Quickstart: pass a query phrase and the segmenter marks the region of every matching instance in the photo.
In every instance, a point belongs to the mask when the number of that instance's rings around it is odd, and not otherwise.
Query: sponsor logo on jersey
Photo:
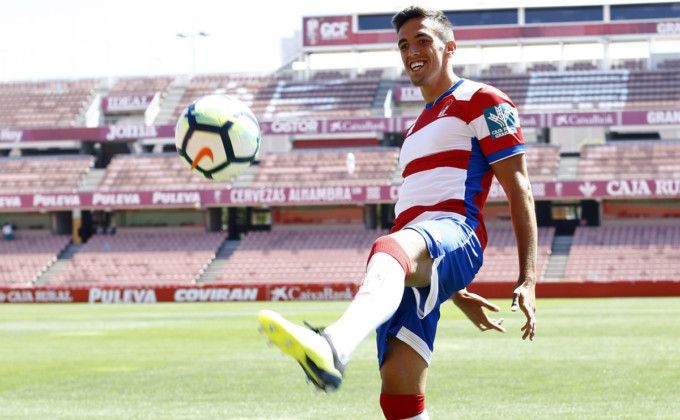
[[[503,103],[485,109],[483,112],[485,120],[491,136],[494,140],[509,134],[516,134],[519,127],[519,120],[517,110],[509,104]]]
[[[443,106],[440,112],[438,113],[437,118],[440,118],[446,116],[446,114],[453,101],[451,101],[453,100],[449,101],[445,104]]]

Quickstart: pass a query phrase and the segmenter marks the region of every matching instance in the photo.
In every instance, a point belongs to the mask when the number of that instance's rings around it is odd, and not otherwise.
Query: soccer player
[[[411,6],[396,14],[392,21],[398,36],[398,45],[405,70],[414,85],[420,88],[427,104],[407,133],[399,156],[404,179],[395,208],[396,219],[391,233],[376,240],[370,253],[364,280],[354,299],[340,318],[323,330],[297,326],[271,311],[260,311],[259,320],[264,332],[273,343],[297,360],[311,381],[319,388],[329,391],[340,386],[344,369],[356,347],[376,328],[378,355],[382,384],[380,403],[386,419],[428,419],[424,403],[426,381],[441,304],[451,298],[480,329],[504,330],[499,321],[488,319],[482,308],[492,308],[483,298],[467,292],[466,288],[481,267],[487,238],[482,212],[492,180],[496,176],[508,197],[519,256],[519,278],[514,287],[511,310],[521,309],[525,316],[523,339],[535,339],[535,270],[537,234],[533,199],[525,165],[523,141],[516,108],[508,97],[496,88],[456,76],[451,65],[456,48],[452,25],[442,12]]]

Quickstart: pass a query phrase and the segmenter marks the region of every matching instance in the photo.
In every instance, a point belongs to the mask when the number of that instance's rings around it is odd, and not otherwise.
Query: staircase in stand
[[[80,244],[69,243],[59,254],[56,261],[52,264],[34,280],[34,285],[37,286],[48,284],[68,263],[72,256],[83,246]]]
[[[217,251],[215,259],[212,262],[196,281],[200,284],[207,283],[214,281],[222,271],[222,270],[231,254],[238,248],[240,241],[236,240],[225,240]]]
[[[544,281],[559,281],[563,279],[566,271],[567,263],[568,258],[573,238],[573,236],[563,235],[557,235],[553,240],[551,252],[544,276]]]

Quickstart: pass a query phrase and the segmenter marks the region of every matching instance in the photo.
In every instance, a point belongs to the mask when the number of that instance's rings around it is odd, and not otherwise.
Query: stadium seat
[[[58,273],[50,283],[55,285],[148,285],[193,284],[215,257],[216,250],[225,239],[226,235],[222,233],[205,233],[202,229],[190,228],[161,229],[153,228],[122,228],[114,235],[94,235],[69,261],[67,266]]]
[[[518,280],[519,268],[515,236],[511,227],[507,226],[497,226],[491,225],[487,227],[488,235],[488,244],[484,254],[484,263],[474,281],[513,282]],[[551,251],[552,242],[555,234],[555,229],[551,227],[542,227],[538,229],[538,242],[536,272],[537,270],[537,281],[542,281]]]
[[[75,192],[81,180],[94,164],[94,158],[90,156],[70,156],[35,157],[5,158],[0,159],[0,193],[53,192]]]
[[[680,272],[680,226],[669,221],[660,220],[647,222],[623,221],[599,227],[577,227],[568,261],[565,277],[569,280],[608,281],[633,280],[674,280]]]
[[[354,229],[293,230],[286,230],[267,232],[251,232],[243,238],[240,245],[227,261],[223,270],[216,279],[215,283],[269,283],[286,282],[307,283],[360,282],[363,278],[367,256],[373,241],[387,232],[358,228]]]
[[[631,142],[609,143],[602,145],[587,145],[582,148],[578,169],[578,177],[582,179],[602,179],[657,178],[680,178],[680,142],[674,141],[648,141],[646,142]]]
[[[68,245],[70,238],[66,235],[53,235],[46,231],[30,231],[20,230],[16,232],[15,239],[11,241],[0,240],[0,287],[22,287],[31,286],[38,276],[46,270],[51,264],[55,262],[59,253]]]

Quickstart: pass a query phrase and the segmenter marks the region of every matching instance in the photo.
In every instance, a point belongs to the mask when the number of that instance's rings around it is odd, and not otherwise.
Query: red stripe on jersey
[[[466,209],[464,200],[458,199],[449,199],[433,205],[427,206],[414,206],[407,209],[400,213],[398,217],[394,220],[394,224],[390,232],[395,232],[400,230],[422,213],[430,211],[438,211],[456,213],[465,216],[466,214]]]
[[[482,115],[484,110],[490,107],[503,103],[507,103],[516,108],[515,106],[505,93],[491,86],[485,86],[476,92],[475,92],[468,103],[467,110],[467,117],[466,122],[469,123],[481,115]]]
[[[408,163],[402,174],[404,178],[412,174],[441,167],[452,167],[467,170],[471,152],[464,150],[450,150],[429,155],[417,158]]]
[[[480,147],[485,156],[490,155],[494,153],[520,144],[524,144],[521,127],[517,127],[517,133],[513,134],[508,134],[493,140],[491,135],[479,140]]]

